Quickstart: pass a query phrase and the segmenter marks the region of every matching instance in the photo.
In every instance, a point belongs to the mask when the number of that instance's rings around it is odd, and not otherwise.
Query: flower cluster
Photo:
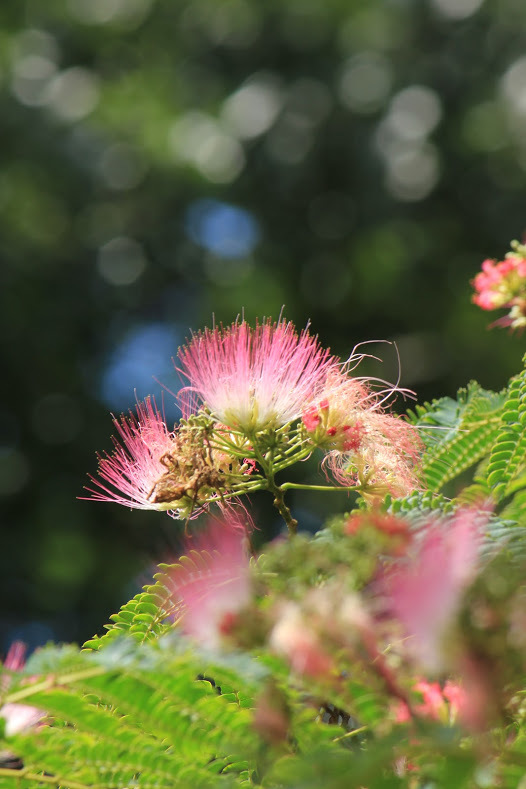
[[[283,500],[284,489],[276,486],[274,474],[309,456],[316,447],[325,453],[324,464],[338,485],[356,489],[365,497],[382,498],[385,494],[404,495],[419,486],[415,469],[422,448],[416,430],[405,420],[385,411],[383,405],[388,395],[400,389],[391,387],[387,394],[374,392],[371,384],[351,375],[353,359],[343,364],[305,330],[298,333],[290,322],[268,320],[252,328],[244,321],[196,334],[178,353],[179,370],[189,382],[179,393],[185,418],[171,431],[151,398],[138,404],[136,414],[114,420],[119,435],[113,453],[100,457],[98,479],[92,478],[91,498],[100,501],[112,501],[135,508],[165,510],[175,517],[188,519],[215,502],[223,505],[225,501],[257,489],[268,489],[274,496],[275,504],[292,532],[297,526]]]
[[[328,778],[336,786],[516,786],[524,784],[526,706],[523,700],[526,671],[526,555],[524,548],[524,372],[502,393],[487,392],[474,383],[454,401],[447,397],[427,404],[405,419],[387,408],[394,394],[413,394],[379,379],[359,377],[354,371],[364,355],[354,353],[343,363],[308,333],[281,319],[249,325],[243,320],[197,333],[179,350],[176,364],[185,381],[180,396],[183,418],[171,427],[151,397],[137,404],[136,412],[113,420],[117,431],[113,451],[99,457],[99,473],[89,488],[91,499],[164,512],[185,520],[207,511],[206,526],[185,530],[181,555],[160,565],[154,581],[112,618],[107,639],[94,637],[83,648],[105,654],[77,659],[71,650],[48,650],[33,663],[45,673],[39,682],[12,679],[23,663],[23,648],[15,644],[0,671],[0,735],[15,736],[16,755],[0,751],[1,774],[28,782],[95,784],[101,763],[122,768],[122,785],[151,779],[128,755],[131,726],[144,733],[146,751],[171,786],[183,774],[192,785],[215,775],[237,786],[253,779],[270,787],[316,785]],[[526,326],[526,248],[516,244],[503,262],[486,261],[475,281],[475,302],[485,309],[509,308],[502,325]],[[350,492],[351,512],[331,518],[316,534],[296,533],[298,523],[284,499],[290,490]],[[241,496],[266,489],[290,532],[262,546]],[[286,469],[316,453],[322,456],[323,485],[282,479]],[[162,699],[175,724],[175,739],[148,714]],[[77,739],[82,749],[87,731],[93,753],[88,772],[79,773]],[[112,752],[107,751],[106,723],[109,703],[112,711]],[[138,681],[141,704],[132,709],[126,701]],[[472,483],[451,498],[458,480],[464,480],[473,468]],[[422,463],[419,430],[431,430]],[[42,710],[18,702],[33,700]],[[128,631],[133,638],[115,641]]]
[[[430,517],[414,530],[404,518],[372,511],[356,514],[347,521],[343,531],[351,539],[360,539],[361,530],[372,528],[378,530],[378,545],[388,562],[379,562],[366,593],[359,596],[337,584],[323,586],[304,595],[301,606],[288,602],[281,611],[272,639],[288,657],[293,666],[300,665],[302,649],[310,655],[314,643],[328,642],[350,650],[354,637],[359,636],[371,658],[381,664],[379,655],[383,653],[385,641],[389,648],[408,664],[431,674],[458,668],[457,657],[448,652],[447,639],[456,623],[465,593],[479,571],[481,542],[488,516],[485,510],[462,508],[444,520]]]
[[[487,511],[465,508],[442,520],[430,517],[413,530],[406,519],[372,510],[370,514],[357,514],[343,528],[343,540],[360,539],[361,530],[371,527],[386,538],[387,571],[381,568],[385,560],[379,562],[366,592],[359,594],[350,588],[342,574],[323,584],[304,589],[294,600],[267,590],[262,606],[260,596],[267,583],[265,569],[261,574],[257,562],[251,567],[247,552],[247,531],[231,511],[225,518],[212,521],[200,535],[189,538],[185,559],[165,570],[164,581],[171,590],[173,608],[184,632],[204,648],[215,649],[226,646],[251,649],[262,646],[285,660],[295,677],[311,679],[328,688],[341,686],[340,661],[349,662],[357,672],[372,672],[389,693],[390,719],[399,724],[415,718],[431,718],[453,726],[458,721],[468,728],[476,731],[482,724],[490,701],[486,678],[476,673],[471,656],[462,650],[446,651],[444,637],[457,623],[462,599],[479,571],[481,538],[487,521]],[[425,677],[443,676],[450,671],[454,678],[440,683]],[[400,551],[400,536],[404,536],[404,550]]]
[[[482,271],[475,276],[472,283],[476,292],[472,298],[473,302],[485,310],[491,310],[499,308],[505,308],[509,310],[509,314],[498,321],[494,325],[509,326],[513,329],[526,327],[526,246],[513,242],[512,246],[514,251],[510,253],[501,261],[485,260],[482,265]]]

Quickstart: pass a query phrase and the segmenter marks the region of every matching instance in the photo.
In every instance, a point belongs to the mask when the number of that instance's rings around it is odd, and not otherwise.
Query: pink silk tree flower
[[[244,321],[236,322],[227,328],[208,329],[193,336],[189,343],[179,350],[178,357],[181,371],[189,381],[189,386],[182,390],[182,401],[189,409],[203,403],[224,425],[251,433],[266,429],[279,427],[299,417],[324,386],[328,371],[336,365],[336,361],[305,328],[299,335],[291,323],[280,320],[276,324],[268,320],[252,328]]]
[[[165,510],[171,507],[152,501],[152,492],[158,482],[166,473],[167,469],[161,459],[173,449],[173,434],[169,431],[152,398],[148,398],[137,404],[136,415],[130,413],[130,417],[122,417],[113,421],[120,437],[113,439],[115,447],[114,452],[100,457],[98,473],[100,478],[90,477],[97,489],[86,488],[92,494],[91,498],[98,501],[111,501],[131,508]]]
[[[409,639],[407,643],[414,658],[427,670],[433,672],[441,669],[445,662],[443,639],[458,613],[464,592],[474,579],[477,572],[482,530],[488,517],[473,509],[458,510],[446,525],[438,522],[430,524],[416,554],[405,564],[399,563],[396,569],[385,576],[382,583],[388,608],[401,623]]]
[[[212,519],[207,530],[188,541],[186,553],[173,568],[168,571],[174,604],[181,617],[181,625],[185,633],[206,648],[216,649],[221,645],[222,637],[228,634],[238,612],[250,602],[252,595],[249,569],[249,559],[246,546],[246,526],[236,519],[231,508],[226,519]]]
[[[322,464],[330,471],[337,482],[342,485],[360,485],[363,495],[382,497],[388,492],[393,496],[403,496],[420,487],[417,471],[422,449],[422,443],[416,429],[402,418],[381,410],[363,409],[349,415],[348,422],[343,428],[344,442],[341,449],[331,449]]]
[[[319,398],[305,409],[302,416],[303,426],[312,444],[327,452],[323,466],[339,484],[346,486],[359,485],[365,495],[382,497],[388,492],[395,496],[405,495],[419,486],[415,469],[422,450],[422,443],[416,429],[403,419],[385,410],[384,403],[397,392],[406,395],[413,395],[408,391],[382,381],[368,380],[351,376],[349,366],[353,362],[352,358],[340,368],[331,370]],[[373,387],[379,383],[386,387],[378,393]]]

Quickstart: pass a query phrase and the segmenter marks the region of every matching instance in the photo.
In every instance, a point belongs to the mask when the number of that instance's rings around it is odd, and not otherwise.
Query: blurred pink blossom
[[[227,634],[237,613],[250,602],[252,593],[250,579],[245,525],[230,512],[227,518],[210,519],[207,530],[188,540],[186,553],[170,571],[171,586],[175,603],[182,617],[181,624],[184,631],[202,645],[211,648],[220,647],[222,636]]]
[[[410,639],[408,645],[413,655],[422,666],[431,671],[436,671],[444,665],[443,639],[459,610],[463,594],[476,575],[482,531],[488,515],[475,509],[461,509],[445,524],[436,522],[429,524],[415,555],[384,576],[383,583],[388,607],[401,623]]]
[[[461,716],[468,706],[468,701],[465,689],[459,684],[448,679],[442,688],[439,683],[422,679],[413,684],[413,690],[419,693],[422,698],[422,702],[412,706],[413,712],[423,717],[453,723]],[[398,701],[395,708],[395,719],[398,724],[411,721],[411,714],[405,702]]]
[[[423,703],[419,709],[423,715],[433,718],[440,718],[440,714],[445,705],[444,699],[440,685],[436,682],[429,682],[425,680],[421,680],[413,686],[416,691],[420,692],[423,698]]]
[[[279,320],[276,324],[268,320],[252,328],[244,321],[236,322],[227,328],[208,329],[193,336],[189,343],[179,351],[180,370],[187,378],[190,384],[182,392],[182,400],[190,409],[200,402],[210,409],[215,417],[228,426],[249,432],[278,427],[301,416],[304,409],[321,390],[325,382],[328,370],[337,363],[306,329],[298,335],[292,323]]]
[[[321,678],[328,675],[334,668],[334,662],[324,649],[318,636],[305,620],[299,607],[295,603],[289,602],[282,606],[278,619],[270,635],[269,643],[273,650],[286,658],[294,672],[298,674]]]
[[[33,726],[43,718],[44,714],[41,710],[29,705],[14,703],[7,703],[0,707],[0,718],[3,718],[5,722],[5,735],[8,737],[19,733]],[[18,672],[24,667],[26,646],[20,641],[14,641],[10,648],[3,664],[4,669],[14,672]],[[10,683],[9,675],[4,674],[1,678],[0,685],[5,692]]]
[[[455,720],[459,714],[464,716],[469,704],[468,697],[465,689],[462,685],[447,679],[442,692],[444,697],[449,702],[451,714],[451,717]]]

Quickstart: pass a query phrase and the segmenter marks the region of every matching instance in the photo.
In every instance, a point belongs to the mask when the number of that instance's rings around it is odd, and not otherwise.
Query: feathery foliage
[[[501,416],[499,427],[498,438],[492,447],[487,470],[487,481],[497,502],[526,485],[526,368],[522,373],[511,380]]]
[[[505,393],[497,393],[485,390],[475,382],[470,382],[466,389],[459,390],[458,399],[444,398],[416,407],[409,415],[412,424],[418,427],[426,446],[426,451],[422,460],[422,473],[428,490],[435,492],[441,491],[445,485],[473,466],[487,455],[499,435],[500,420],[505,401]]]
[[[12,745],[23,759],[25,771],[36,785],[44,773],[54,777],[56,786],[75,784],[121,787],[132,782],[139,787],[196,785],[200,786],[231,785],[233,772],[240,778],[247,770],[247,758],[255,752],[256,739],[251,727],[247,701],[254,693],[254,681],[246,670],[244,676],[231,667],[226,671],[203,656],[200,660],[177,640],[139,645],[136,640],[120,638],[96,653],[48,648],[29,662],[28,672],[46,673],[46,680],[28,686],[22,680],[10,687],[10,699],[23,699],[45,710],[53,722],[41,727],[36,737],[19,737]],[[221,684],[221,694],[207,679],[198,679],[213,673],[217,685]],[[5,770],[0,776],[6,781]]]

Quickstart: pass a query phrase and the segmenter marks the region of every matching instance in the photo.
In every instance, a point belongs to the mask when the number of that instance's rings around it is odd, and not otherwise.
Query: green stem
[[[338,742],[342,741],[358,735],[369,730],[370,726],[366,725],[361,726],[361,727],[354,729],[335,739],[334,742]]]
[[[326,492],[346,492],[359,491],[362,486],[336,486],[314,485],[304,484],[289,482],[285,482],[280,487],[283,492],[289,489],[305,490]]]
[[[297,520],[293,518],[291,511],[284,501],[284,491],[280,486],[276,485],[274,476],[277,469],[273,465],[273,450],[270,450],[268,458],[263,455],[259,449],[254,435],[251,440],[255,457],[261,468],[262,472],[266,479],[266,487],[274,496],[273,504],[283,518],[287,526],[290,535],[296,534],[298,525]]]
[[[228,478],[241,488],[244,488],[246,485],[249,489],[261,484],[265,485],[263,484],[267,481],[264,477],[258,474],[253,475],[251,474],[235,474],[229,473]]]
[[[283,457],[283,459],[275,464],[274,468],[274,472],[276,473],[290,466],[297,462],[307,459],[312,453],[312,448],[303,448],[295,454],[289,457]]]
[[[303,450],[305,449],[305,443],[302,439],[297,439],[289,442],[287,449],[282,452],[282,456],[288,456],[292,453],[297,451],[298,449]],[[312,453],[312,447],[309,447],[307,452]]]
[[[15,778],[17,781],[23,778],[27,781],[34,781],[40,784],[44,783],[51,784],[57,787],[68,787],[68,789],[88,789],[87,785],[56,776],[41,774],[30,772],[28,768],[16,769],[0,768],[0,777]]]
[[[298,521],[293,517],[289,507],[285,504],[284,497],[284,493],[283,489],[275,484],[273,478],[268,480],[268,490],[274,494],[274,499],[273,503],[280,513],[286,524],[290,535],[293,535],[297,533]]]
[[[240,447],[234,442],[222,437],[221,438],[214,436],[211,440],[210,444],[212,448],[218,451],[222,451],[240,458],[245,456],[248,452]]]
[[[267,483],[265,480],[253,486],[245,486],[241,489],[237,488],[227,493],[223,493],[219,496],[213,496],[206,499],[200,504],[215,503],[222,500],[226,501],[234,498],[238,498],[242,495],[250,493],[259,490],[264,490],[268,489]]]
[[[58,687],[105,674],[109,670],[105,667],[96,667],[85,669],[62,676],[51,676],[40,682],[28,686],[20,690],[14,692],[6,696],[5,703],[14,703],[30,697],[40,692],[48,690],[53,687]]]

